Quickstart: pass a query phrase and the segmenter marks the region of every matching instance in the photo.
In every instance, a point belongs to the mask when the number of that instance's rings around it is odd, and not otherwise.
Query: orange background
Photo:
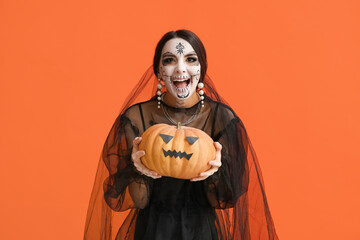
[[[258,156],[263,174],[269,205],[280,239],[360,239],[360,193],[360,155],[359,146],[360,138],[359,115],[360,91],[360,26],[359,1],[304,0],[300,1],[277,0],[233,1],[158,1],[154,2],[108,1],[92,1],[0,0],[0,48],[1,146],[0,185],[1,189],[0,208],[0,239],[82,239],[86,213],[99,156],[106,137],[127,95],[152,62],[155,45],[165,32],[182,28],[193,30],[203,41],[207,50],[209,66],[208,72],[220,92],[244,122]]]

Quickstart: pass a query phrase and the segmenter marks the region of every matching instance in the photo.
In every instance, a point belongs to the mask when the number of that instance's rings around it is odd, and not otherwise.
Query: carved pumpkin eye
[[[198,137],[191,137],[190,136],[186,137],[186,138],[190,145],[191,143],[191,145],[194,144],[198,139]]]
[[[160,134],[161,137],[166,144],[173,138],[173,136],[162,134]]]

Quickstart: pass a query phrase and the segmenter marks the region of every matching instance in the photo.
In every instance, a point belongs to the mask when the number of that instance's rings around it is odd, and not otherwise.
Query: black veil
[[[204,239],[240,240],[249,239],[278,239],[270,212],[265,193],[263,180],[258,160],[243,123],[231,108],[217,92],[213,83],[209,76],[205,75],[204,80],[205,106],[189,126],[200,128],[211,136],[214,141],[219,141],[222,145],[222,165],[216,173],[205,180],[193,183],[183,180],[180,184],[188,186],[195,193],[186,197],[197,197],[200,205],[206,203],[212,205],[214,210],[214,224],[216,231],[210,229],[206,232],[213,236]],[[132,141],[136,136],[140,136],[149,126],[158,123],[168,123],[161,110],[157,108],[157,98],[156,94],[158,81],[151,66],[145,73],[125,101],[106,139],[100,158],[88,209],[85,226],[84,239],[89,240],[135,239],[135,227],[139,219],[140,209],[136,207],[135,201],[137,197],[130,194],[129,187],[132,182],[139,183],[146,188],[148,200],[153,192],[157,192],[157,196],[168,194],[158,190],[154,184],[155,180],[138,174],[131,162]],[[198,108],[199,103],[190,108],[182,109],[173,108],[162,102],[162,106],[167,109],[168,113],[174,118],[181,117],[185,119],[194,114]],[[178,207],[177,202],[167,199],[166,206]],[[166,184],[175,179],[163,178]],[[202,199],[204,195],[208,198]]]

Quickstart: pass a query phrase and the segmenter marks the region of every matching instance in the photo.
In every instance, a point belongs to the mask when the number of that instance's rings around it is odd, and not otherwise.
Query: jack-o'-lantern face
[[[165,150],[164,148],[162,149],[165,157],[167,157],[168,156],[178,158],[176,157],[182,158],[186,158],[184,159],[190,160],[190,159],[193,154],[194,153],[187,153],[184,151],[178,150],[178,151],[174,149],[175,150]],[[167,145],[174,137],[169,135],[163,134],[160,133],[160,136]],[[185,138],[190,145],[192,145],[200,138],[198,137],[186,136]]]
[[[139,150],[144,150],[146,154],[141,159],[145,166],[157,172],[161,175],[184,179],[190,179],[198,176],[200,172],[207,171],[210,167],[208,164],[209,161],[214,159],[216,150],[213,144],[213,140],[204,132],[196,128],[171,126],[166,124],[158,124],[151,127],[144,132],[142,136],[142,140],[139,146]]]

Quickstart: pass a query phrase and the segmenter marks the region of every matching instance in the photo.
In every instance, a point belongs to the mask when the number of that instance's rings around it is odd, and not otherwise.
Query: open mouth
[[[190,78],[186,78],[188,79],[175,80],[177,79],[173,80],[173,82],[174,86],[178,89],[182,89],[186,88],[189,84],[190,82]]]

